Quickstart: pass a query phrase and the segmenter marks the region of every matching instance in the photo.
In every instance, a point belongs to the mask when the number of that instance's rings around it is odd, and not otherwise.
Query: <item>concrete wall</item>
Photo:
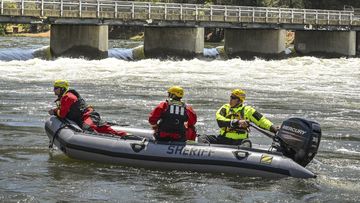
[[[204,28],[173,27],[145,27],[144,52],[146,57],[156,58],[161,57],[165,57],[172,56],[184,58],[190,58],[203,55],[204,43]]]
[[[50,44],[50,49],[53,56],[57,57],[62,56],[75,57],[84,57],[90,59],[100,59],[108,57],[108,25],[60,25],[54,24],[51,25]]]
[[[354,56],[356,53],[356,31],[295,31],[295,39],[294,46],[295,44],[295,49],[300,55],[329,56],[337,57],[340,56]]]
[[[277,30],[247,29],[225,29],[225,51],[228,56],[231,57],[253,58],[255,56],[267,58],[275,58],[283,56],[285,51],[286,34],[286,30]]]

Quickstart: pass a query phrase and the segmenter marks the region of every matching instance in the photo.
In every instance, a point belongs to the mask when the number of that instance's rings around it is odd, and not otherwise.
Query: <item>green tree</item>
[[[0,24],[0,36],[6,35],[5,34],[6,25],[4,24]]]

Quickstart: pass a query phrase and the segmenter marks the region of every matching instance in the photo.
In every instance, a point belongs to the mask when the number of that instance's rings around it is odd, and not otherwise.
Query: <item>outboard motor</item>
[[[301,118],[291,118],[284,121],[281,126],[276,136],[276,138],[280,145],[280,149],[285,156],[290,158],[299,164],[305,167],[314,157],[317,153],[321,138],[321,130],[320,125],[316,122],[308,120]]]

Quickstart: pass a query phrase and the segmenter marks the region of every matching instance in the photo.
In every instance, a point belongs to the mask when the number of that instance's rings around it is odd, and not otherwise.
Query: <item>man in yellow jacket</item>
[[[199,138],[203,142],[208,142],[216,144],[241,145],[244,141],[248,139],[249,129],[249,122],[251,122],[263,129],[267,130],[271,132],[276,133],[278,129],[273,124],[273,123],[260,113],[250,106],[244,105],[246,94],[244,90],[238,89],[232,90],[229,103],[223,105],[216,113],[216,118],[218,125],[220,128],[220,132],[218,136],[206,136],[206,138]]]

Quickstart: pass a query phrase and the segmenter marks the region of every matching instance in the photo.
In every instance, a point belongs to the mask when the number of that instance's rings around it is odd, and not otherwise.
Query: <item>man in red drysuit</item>
[[[178,141],[195,140],[196,136],[195,123],[197,122],[197,118],[196,114],[192,108],[188,105],[181,101],[184,94],[184,90],[178,86],[173,86],[168,89],[168,95],[169,99],[161,103],[150,113],[149,118],[149,122],[155,131],[155,136],[156,140],[165,141]]]
[[[56,80],[54,83],[54,94],[58,97],[56,101],[58,107],[53,109],[49,110],[48,114],[57,116],[60,118],[66,118],[75,122],[80,127],[84,130],[92,131],[98,133],[103,133],[110,134],[118,136],[122,136],[126,135],[126,132],[114,130],[109,124],[101,120],[100,115],[92,107],[87,105],[85,101],[75,89],[69,89],[69,85],[68,81],[64,80]]]

